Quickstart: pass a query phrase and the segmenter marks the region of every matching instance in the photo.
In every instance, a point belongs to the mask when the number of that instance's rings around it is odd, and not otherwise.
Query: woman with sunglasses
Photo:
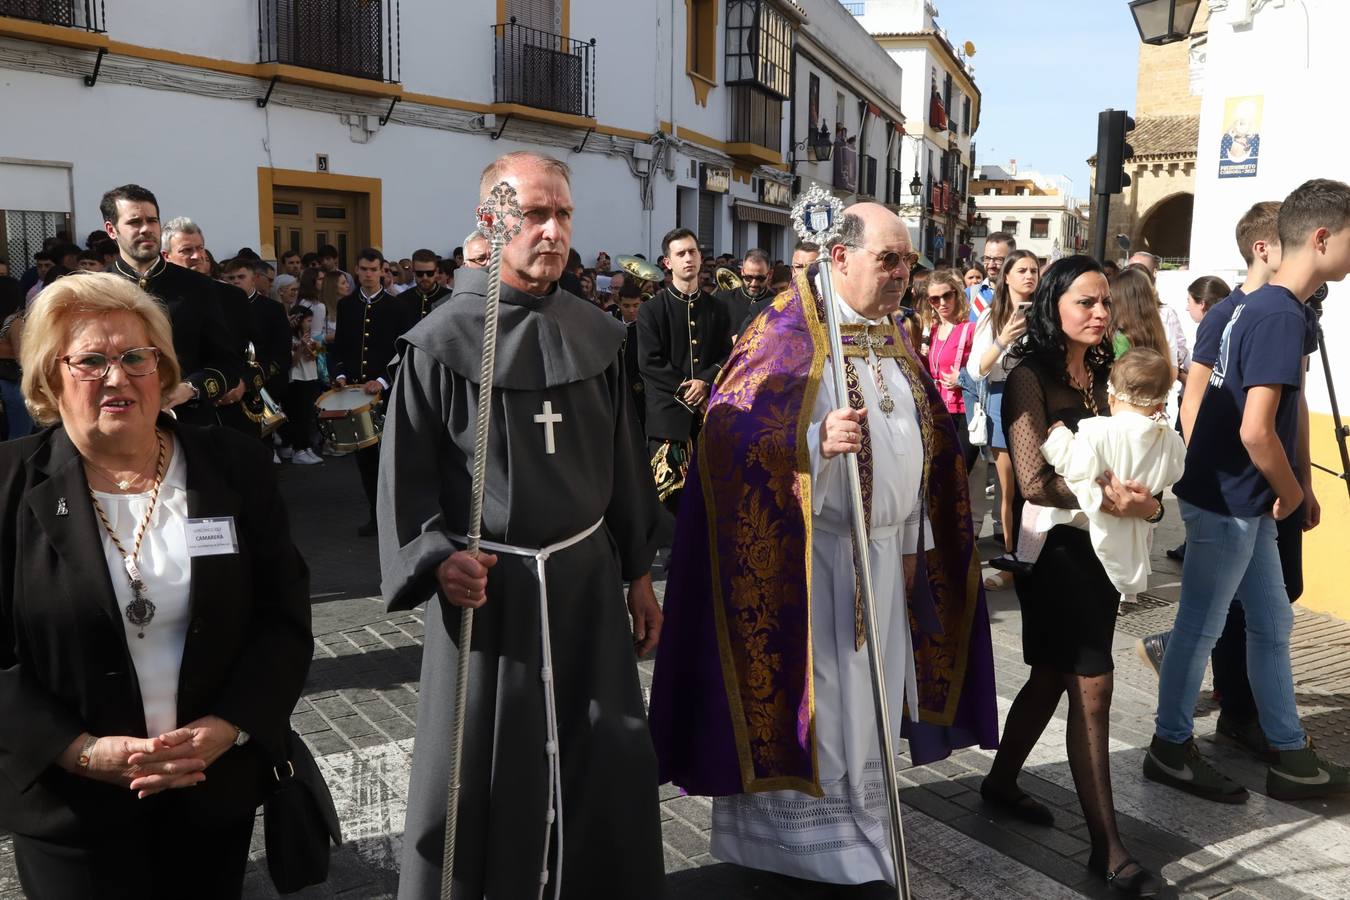
[[[926,301],[929,307],[926,363],[948,410],[952,416],[968,473],[975,460],[977,448],[970,444],[967,426],[965,398],[959,384],[959,374],[970,356],[975,325],[969,318],[969,305],[960,275],[954,269],[943,269],[931,274],[926,283]]]
[[[43,290],[30,309],[22,352],[24,399],[43,430],[0,447],[0,673],[0,828],[12,832],[20,884],[29,898],[170,896],[193,884],[204,897],[240,897],[255,816],[275,767],[289,762],[289,715],[301,691],[312,653],[307,569],[292,541],[269,454],[257,440],[228,428],[182,426],[161,408],[181,380],[168,318],[154,298],[116,274],[65,277]]]
[[[1014,472],[1008,452],[1001,413],[1002,397],[1008,373],[1017,362],[1009,357],[1009,351],[1026,333],[1026,313],[1039,280],[1039,260],[1030,250],[1016,250],[1008,255],[1001,270],[991,305],[979,318],[967,367],[968,375],[977,382],[983,380],[988,388],[986,405],[988,444],[996,469],[1000,499],[998,522],[1006,552],[994,565],[1011,558],[1015,528],[1013,514]],[[1012,576],[1008,570],[984,580],[989,590],[1006,590],[1011,586]]]

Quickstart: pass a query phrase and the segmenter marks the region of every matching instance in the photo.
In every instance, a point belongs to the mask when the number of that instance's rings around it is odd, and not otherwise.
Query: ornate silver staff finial
[[[792,209],[791,216],[794,229],[802,240],[815,243],[823,249],[832,240],[837,238],[842,228],[845,207],[842,200],[816,183],[798,198]]]
[[[523,221],[523,214],[517,200],[516,190],[507,182],[503,181],[496,184],[477,208],[476,213],[477,223],[476,230],[494,246],[505,246],[520,232]]]

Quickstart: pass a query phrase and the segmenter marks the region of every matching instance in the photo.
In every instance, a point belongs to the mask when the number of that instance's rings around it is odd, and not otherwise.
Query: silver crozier
[[[520,232],[522,216],[514,187],[500,181],[477,208],[477,231],[490,242],[491,252],[485,308],[481,363],[476,416],[470,514],[466,532],[468,553],[478,555],[480,544],[497,338],[501,282],[502,249]],[[455,703],[450,751],[440,900],[452,900],[458,811],[464,739],[464,724],[467,711],[470,656],[474,610],[462,607],[458,647]]]
[[[858,458],[853,452],[844,454],[852,513],[852,533],[864,614],[865,634],[886,792],[890,816],[889,833],[897,895],[902,900],[909,900],[910,892],[898,790],[898,781],[889,716],[869,552],[869,524],[866,520]],[[819,261],[819,281],[827,326],[832,373],[836,398],[848,397],[841,330],[832,283],[829,243],[838,238],[843,223],[844,207],[842,201],[816,184],[797,199],[792,212],[793,227],[802,240],[815,243],[822,249]]]

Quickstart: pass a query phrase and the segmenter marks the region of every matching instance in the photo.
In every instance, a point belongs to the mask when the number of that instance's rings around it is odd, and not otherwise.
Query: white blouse
[[[971,378],[978,381],[987,379],[991,383],[1004,382],[1017,361],[1008,359],[1008,350],[1004,349],[987,372],[980,370],[980,363],[985,353],[993,344],[996,336],[992,327],[992,305],[979,318],[973,338],[970,354],[966,365],[966,369]]]
[[[179,727],[177,704],[180,667],[191,613],[189,601],[191,562],[188,552],[185,527],[188,516],[186,466],[181,447],[172,443],[173,455],[160,490],[157,504],[143,539],[137,563],[149,599],[155,606],[154,618],[143,629],[128,622],[124,611],[133,598],[124,560],[101,523],[100,534],[129,649],[141,693],[148,737],[153,737]],[[127,553],[133,552],[136,531],[150,503],[150,493],[116,494],[95,491],[95,495]]]

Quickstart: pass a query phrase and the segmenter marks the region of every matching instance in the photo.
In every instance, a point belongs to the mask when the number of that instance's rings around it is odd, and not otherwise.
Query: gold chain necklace
[[[1067,366],[1065,372],[1065,378],[1071,387],[1079,393],[1085,408],[1095,416],[1100,415],[1095,396],[1095,379],[1091,366],[1085,363],[1086,381],[1086,387],[1079,386],[1078,382],[1068,371]]]
[[[126,552],[96,494],[91,487],[89,493],[95,509],[105,530],[123,560],[133,595],[125,610],[126,619],[138,629],[138,638],[144,638],[144,628],[153,620],[156,610],[155,604],[148,599],[146,586],[140,575],[137,562],[143,539],[153,515],[165,474],[166,445],[162,435],[157,430],[158,458],[155,480],[150,495],[150,503],[135,532],[132,554]]]
[[[88,458],[84,458],[84,462],[94,469],[112,483],[116,484],[119,490],[126,491],[138,480],[144,478],[144,470],[158,452],[162,452],[162,438],[159,449],[153,449],[142,464],[138,467],[134,476],[129,479],[118,479],[109,471]]]

